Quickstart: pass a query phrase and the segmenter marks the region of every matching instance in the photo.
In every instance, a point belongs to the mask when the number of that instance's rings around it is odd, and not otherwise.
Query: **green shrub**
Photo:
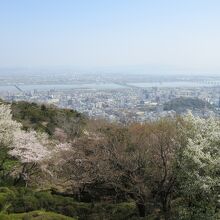
[[[12,202],[12,206],[10,210],[10,212],[20,213],[21,212],[26,212],[36,210],[40,208],[37,198],[35,196],[33,191],[29,189],[25,188],[16,188],[16,196],[14,200]]]
[[[91,219],[97,220],[102,219],[115,220],[122,220],[133,219],[138,216],[135,203],[131,202],[128,202],[126,203],[110,204],[106,203],[108,204],[103,203],[95,204],[93,209],[92,212]]]
[[[74,220],[73,218],[58,214],[52,212],[38,211],[34,211],[29,213],[11,214],[8,215],[4,214],[0,214],[0,220]]]
[[[0,210],[3,211],[11,205],[11,203],[15,198],[15,193],[13,191],[6,187],[0,187]]]

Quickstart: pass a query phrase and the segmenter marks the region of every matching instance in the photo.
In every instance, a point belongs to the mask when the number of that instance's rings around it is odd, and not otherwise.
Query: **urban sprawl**
[[[195,86],[191,86],[193,79],[181,78],[169,80],[169,78],[162,81],[157,80],[158,84],[155,86],[154,79],[150,78],[153,86],[145,85],[140,82],[140,77],[132,84],[134,76],[123,80],[123,76],[117,78],[117,76],[108,78],[98,75],[84,75],[80,77],[69,74],[66,76],[52,77],[43,79],[40,75],[27,80],[27,77],[23,77],[23,81],[15,82],[11,82],[12,78],[2,76],[4,83],[0,84],[0,94],[1,98],[7,101],[25,101],[52,104],[64,108],[74,109],[93,118],[104,118],[110,121],[116,121],[124,123],[135,122],[143,122],[149,120],[155,120],[161,117],[174,116],[179,113],[183,114],[188,111],[187,106],[179,106],[179,108],[184,108],[180,112],[168,104],[173,100],[177,100],[177,105],[179,105],[178,100],[185,99],[197,99],[204,102],[202,106],[194,107],[190,109],[192,113],[201,117],[215,116],[219,114],[220,102],[220,87],[216,78],[207,80],[200,77],[201,81],[195,81]],[[184,86],[179,86],[180,83],[186,83]],[[143,76],[144,83],[148,80]],[[70,86],[74,84],[79,86]],[[187,82],[190,84],[187,87]]]

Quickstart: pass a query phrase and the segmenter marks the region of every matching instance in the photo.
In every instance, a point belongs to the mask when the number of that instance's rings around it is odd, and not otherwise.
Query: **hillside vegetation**
[[[156,220],[219,220],[220,196],[219,186],[220,180],[220,121],[215,118],[202,119],[189,114],[183,117],[169,118],[163,118],[157,121],[140,124],[136,123],[129,125],[111,124],[105,121],[88,119],[75,111],[32,103],[22,102],[9,104],[1,102],[0,107],[0,219],[41,219],[118,220],[137,219]]]
[[[200,99],[196,98],[184,97],[179,97],[181,98],[176,98],[164,104],[164,110],[173,110],[177,112],[179,114],[185,112],[187,111],[185,110],[203,110],[204,108],[213,109],[213,106],[209,103]]]
[[[69,217],[54,213],[50,212],[40,211],[35,211],[28,213],[10,214],[0,214],[0,220],[74,220],[74,218]]]
[[[11,107],[12,111],[13,118],[22,124],[24,129],[28,130],[29,129],[33,129],[38,131],[45,132],[51,136],[67,138],[72,138],[81,134],[84,125],[86,120],[84,116],[76,111],[68,109],[60,109],[54,106],[50,105],[43,105],[45,104],[40,105],[35,103],[30,103],[22,101],[23,102],[13,102]]]

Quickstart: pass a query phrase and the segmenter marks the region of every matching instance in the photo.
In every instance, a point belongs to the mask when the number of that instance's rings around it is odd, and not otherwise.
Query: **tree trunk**
[[[137,209],[138,207],[139,217],[145,217],[146,216],[146,212],[145,208],[146,208],[144,204],[142,203],[136,203]]]
[[[169,220],[170,218],[170,205],[167,197],[165,197],[163,201],[163,208],[164,218],[165,220]]]
[[[164,215],[164,219],[167,220],[171,219],[170,218],[170,212],[169,211],[165,211]]]

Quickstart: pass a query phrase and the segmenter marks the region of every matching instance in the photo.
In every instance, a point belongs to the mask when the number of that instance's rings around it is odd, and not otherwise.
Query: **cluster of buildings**
[[[164,110],[164,104],[176,98],[183,97],[199,98],[213,105],[213,109],[206,108],[193,110],[195,114],[203,117],[204,116],[217,115],[220,108],[219,94],[220,96],[220,87],[216,86],[187,88],[186,87],[182,88],[174,87],[170,88],[160,87],[152,87],[144,88],[132,86],[126,86],[121,88],[93,89],[84,88],[66,89],[57,89],[41,90],[35,89],[27,91],[21,91],[18,86],[17,91],[8,91],[0,92],[0,96],[7,101],[19,101],[23,100],[33,102],[53,104],[62,108],[67,108],[74,109],[87,115],[90,117],[99,118],[104,118],[110,121],[118,121],[123,123],[136,122],[143,122],[147,120],[154,120],[163,117],[176,115],[176,112],[172,109]]]
[[[144,74],[128,74],[123,73],[119,74],[97,73],[73,73],[72,70],[58,71],[51,75],[51,71],[41,70],[31,72],[28,70],[23,70],[7,72],[3,72],[0,72],[0,98],[9,101],[25,101],[52,104],[62,108],[67,108],[74,109],[91,117],[98,118],[104,118],[111,121],[118,121],[123,123],[136,122],[143,122],[147,120],[154,120],[166,116],[174,116],[177,112],[173,108],[166,110],[164,107],[166,103],[179,97],[198,98],[212,105],[214,108],[202,107],[193,109],[193,113],[199,116],[204,117],[220,113],[220,77],[216,75],[211,76],[181,75],[172,75],[166,74],[160,75],[154,74],[150,75]]]

